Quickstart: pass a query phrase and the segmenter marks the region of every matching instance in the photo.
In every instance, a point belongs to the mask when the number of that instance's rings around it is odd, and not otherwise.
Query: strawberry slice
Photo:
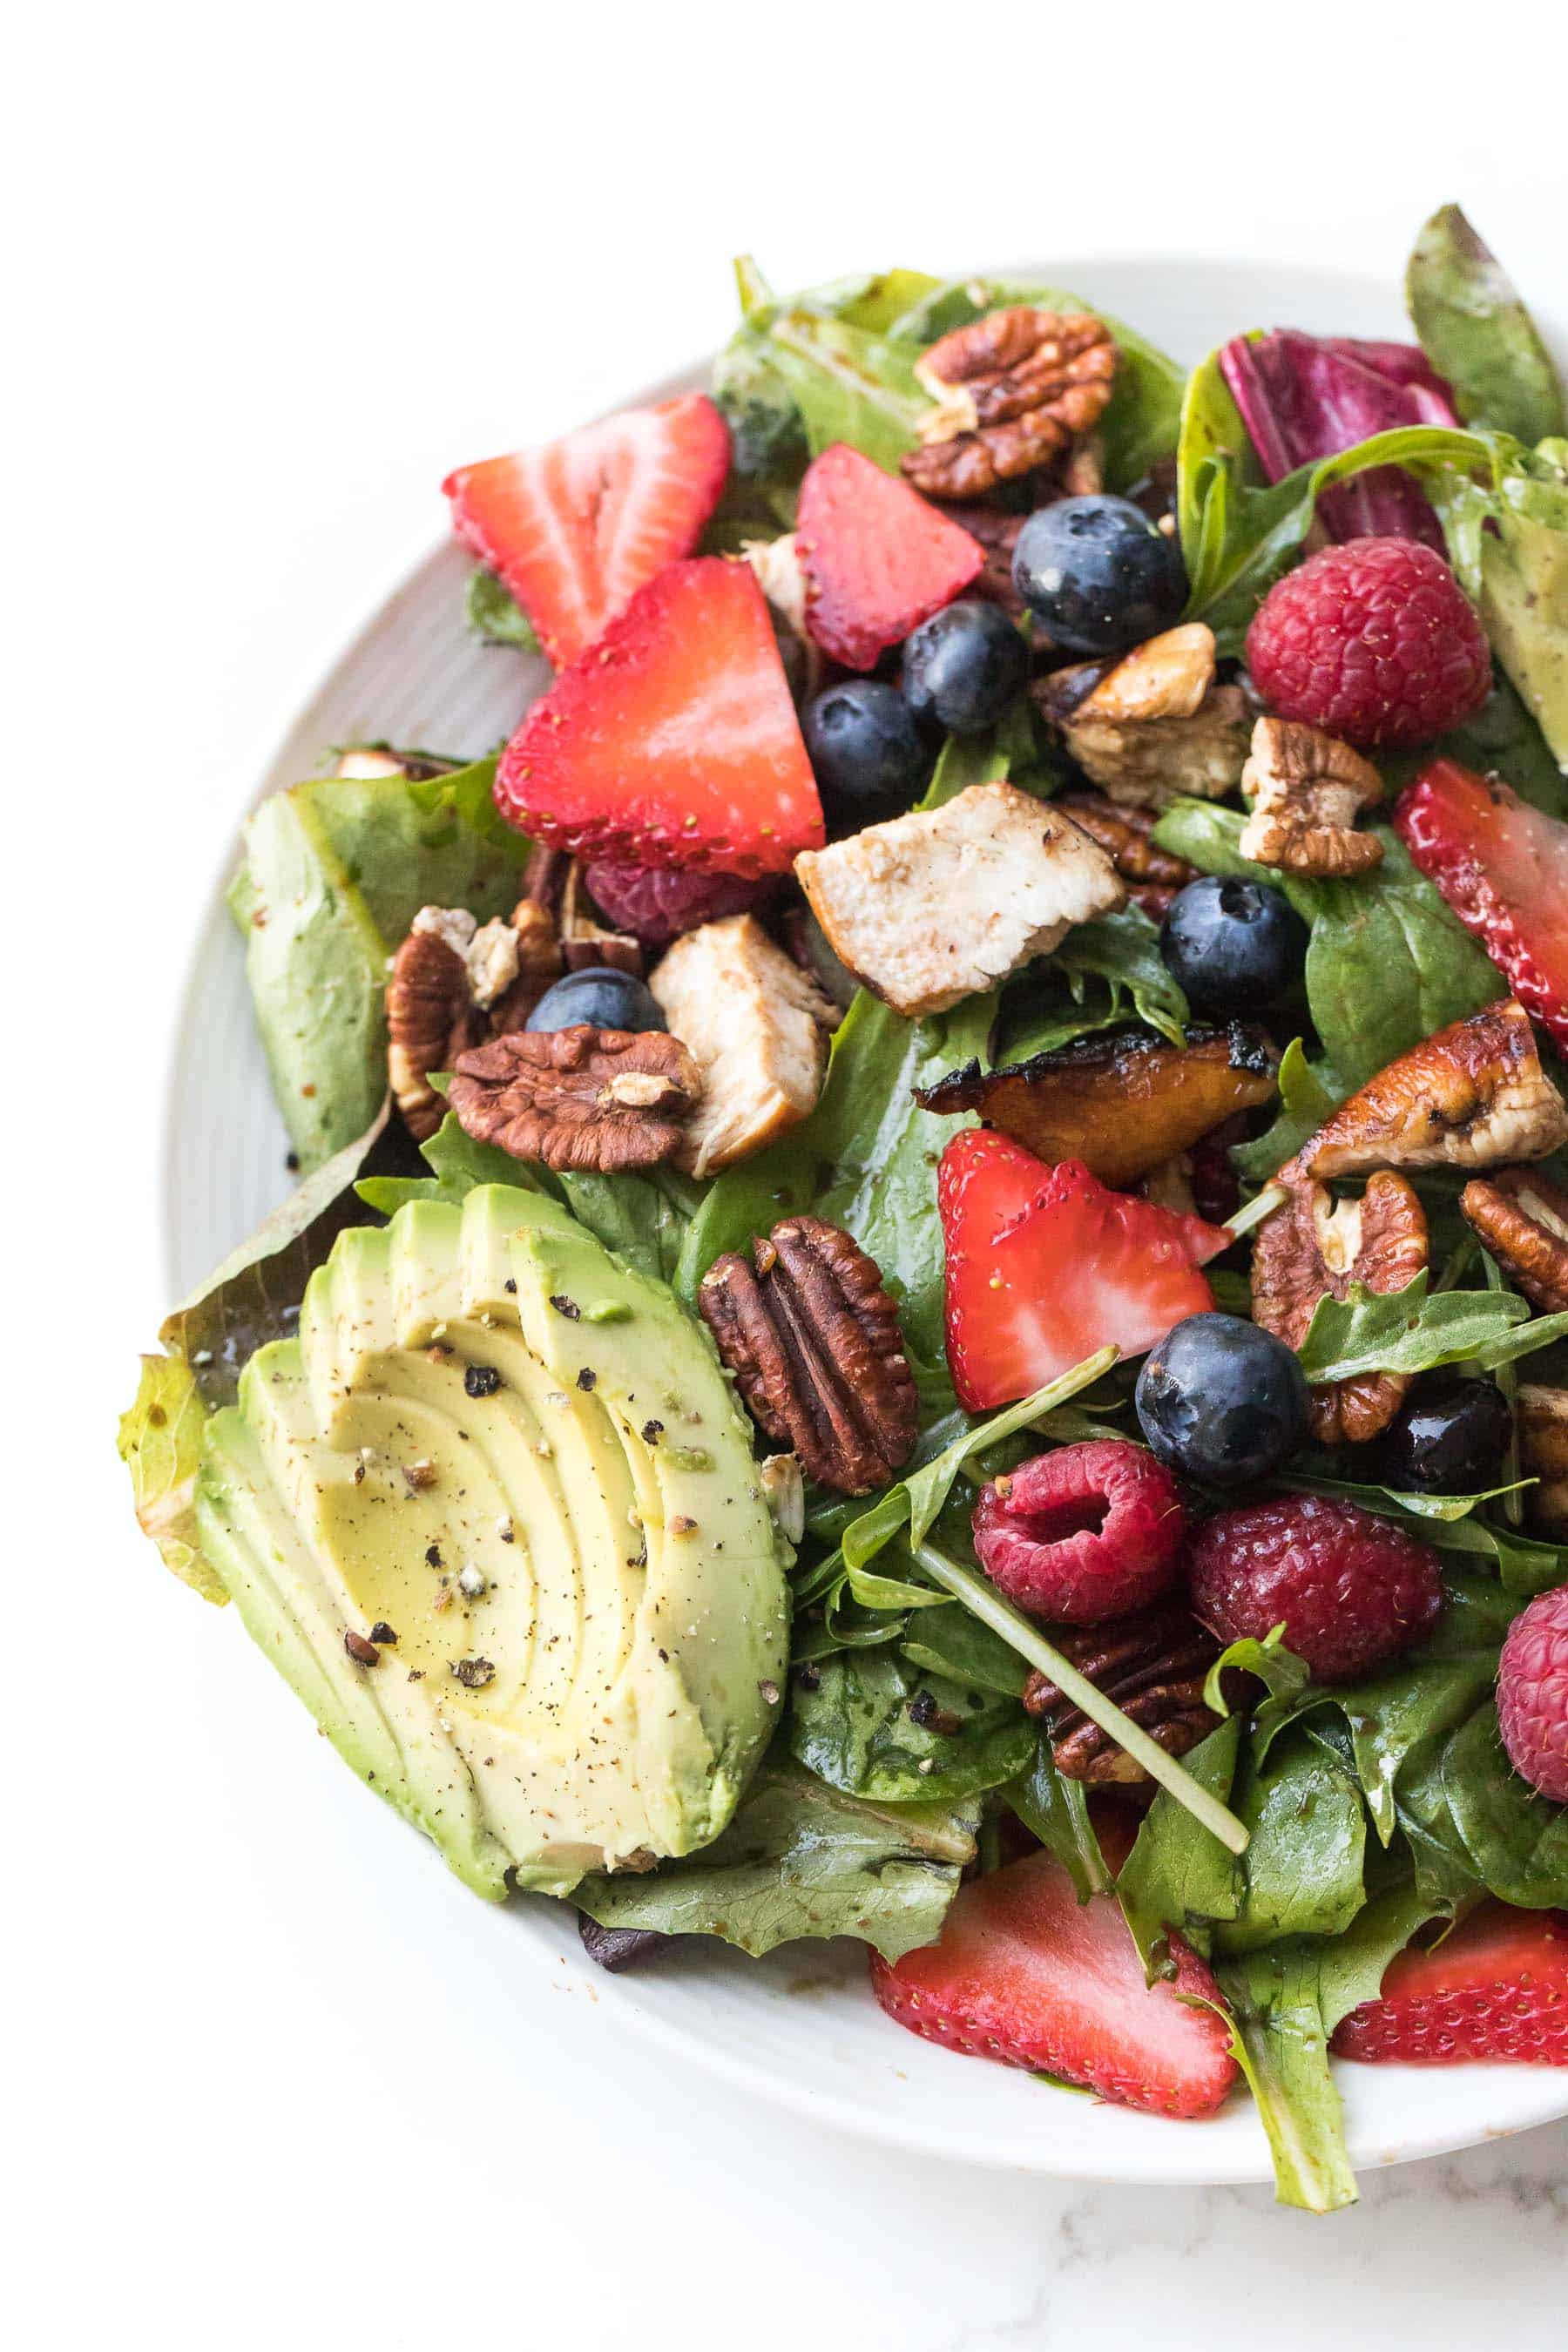
[[[593,647],[531,707],[500,761],[493,794],[502,816],[525,833],[586,858],[715,870],[753,877],[787,870],[798,851],[823,845],[822,809],[764,599],[750,565],[719,557],[671,563],[637,593]]]
[[[1568,825],[1533,808],[1494,774],[1483,777],[1447,759],[1429,765],[1403,793],[1394,810],[1394,824],[1415,862],[1511,983],[1513,993],[1564,1051],[1568,1051]]]
[[[1213,1308],[1213,1295],[1198,1267],[1231,1244],[1230,1234],[1196,1217],[1108,1189],[1079,1162],[1047,1165],[998,1132],[975,1129],[953,1136],[943,1152],[938,1174],[938,1202],[946,1245],[946,1326],[948,1360],[959,1399],[972,1412],[990,1409],[1031,1392],[1110,1342],[1129,1357],[1143,1352],[1184,1317]]]
[[[444,482],[458,538],[498,574],[526,611],[552,662],[558,667],[575,659],[665,563],[690,554],[717,503],[727,476],[731,446],[724,419],[705,394],[689,394],[652,407],[625,411],[542,446],[458,468]]]
[[[936,1943],[906,1955],[894,1966],[871,1955],[872,1988],[884,2011],[911,2031],[952,2050],[1065,2077],[1124,2105],[1182,2118],[1207,2116],[1221,2105],[1237,2076],[1224,2019],[1193,2001],[1220,1999],[1211,1971],[1177,1937],[1170,1940],[1176,1978],[1148,1988],[1131,1936],[1114,1895],[1101,1894],[1080,1906],[1067,1868],[1051,1854],[1039,1850],[959,1889]]]
[[[1336,2029],[1331,2044],[1336,2055],[1373,2063],[1452,2063],[1466,2061],[1521,2061],[1568,2066],[1568,1912],[1521,1911],[1489,1900],[1434,1948],[1405,1950],[1393,1960],[1384,1976],[1379,1998],[1352,2010]]]
[[[886,649],[953,600],[984,569],[985,552],[973,537],[904,483],[846,444],[834,444],[813,461],[802,482],[797,508],[796,552],[806,583],[805,631],[830,657],[850,670],[869,671]]]

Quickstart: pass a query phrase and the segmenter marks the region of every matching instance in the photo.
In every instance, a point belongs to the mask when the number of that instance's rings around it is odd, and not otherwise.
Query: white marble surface
[[[5,1750],[16,1920],[0,1952],[8,1979],[6,2321],[27,2347],[327,2346],[816,2347],[837,2352],[959,2352],[1073,2342],[1194,2348],[1242,2329],[1284,2352],[1353,2336],[1400,2352],[1505,2327],[1511,2352],[1561,2344],[1564,2130],[1369,2179],[1359,2208],[1325,2224],[1275,2210],[1267,2190],[1095,2189],[895,2157],[753,2105],[620,2037],[589,2000],[492,1985],[390,1931],[360,1844],[384,1832],[240,1641],[163,1577],[132,1535],[103,1438],[163,1303],[153,1234],[158,1133],[147,1088],[204,891],[253,776],[329,654],[439,524],[433,487],[451,462],[560,426],[716,341],[731,315],[725,257],[751,244],[784,284],[890,259],[942,268],[1029,250],[1265,252],[1394,274],[1413,226],[1435,203],[1459,194],[1527,283],[1561,291],[1563,205],[1556,12],[1530,0],[1465,38],[1380,4],[1320,12],[1125,10],[1068,30],[1058,9],[758,11],[699,4],[617,18],[458,0],[442,9],[280,0],[262,16],[153,0],[29,18],[6,144],[25,324],[8,478],[7,960],[14,1163],[26,1201],[6,1261],[22,1433],[8,1447]],[[85,1258],[92,1310],[59,1313],[60,1265]]]

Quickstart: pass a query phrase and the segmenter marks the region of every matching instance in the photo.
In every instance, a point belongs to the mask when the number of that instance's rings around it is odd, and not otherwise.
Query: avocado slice
[[[242,1374],[237,1402],[208,1423],[195,1507],[204,1550],[249,1630],[353,1769],[428,1834],[466,1883],[499,1897],[507,1882],[563,1895],[584,1876],[689,1853],[720,1835],[731,1819],[775,1722],[788,1646],[784,1546],[768,1510],[750,1437],[704,1330],[663,1285],[623,1265],[553,1199],[491,1184],[456,1204],[416,1201],[382,1227],[343,1233],[306,1291],[297,1339],[261,1348]]]

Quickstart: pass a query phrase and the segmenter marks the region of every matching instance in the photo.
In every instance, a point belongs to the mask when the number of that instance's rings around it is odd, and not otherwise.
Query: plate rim
[[[1170,2125],[1169,2152],[1106,2137],[1103,2162],[1062,2154],[929,2121],[914,2104],[908,2117],[858,2105],[843,2092],[751,2058],[661,2011],[657,1998],[658,1975],[636,1981],[605,1974],[574,1953],[567,1964],[619,2031],[637,2034],[675,2060],[695,2063],[732,2088],[803,2118],[899,2150],[997,2169],[1100,2184],[1200,2187],[1264,2183],[1273,2177],[1261,2121],[1254,2110],[1249,2135],[1221,2162],[1204,2158],[1205,2133]],[[286,765],[293,740],[381,636],[393,606],[417,591],[434,567],[451,555],[451,541],[442,537],[408,563],[293,705],[251,790],[236,813],[236,834],[193,902],[200,910],[178,971],[160,1073],[159,1253],[164,1296],[174,1292],[178,1206],[176,1138],[184,1049],[208,959],[228,919],[224,897],[236,867],[241,827],[264,798],[298,777]],[[1088,284],[1096,276],[1166,270],[1215,280],[1276,273],[1296,289],[1307,282],[1387,303],[1398,293],[1373,273],[1231,251],[1218,254],[1139,251],[1072,257],[1047,268],[1032,261],[987,264],[975,276]],[[1518,2090],[1503,2120],[1455,2119],[1393,2140],[1365,2128],[1351,2137],[1351,2161],[1358,2171],[1455,2152],[1568,2117],[1568,2079],[1555,2080],[1552,2070],[1518,2068],[1508,2078]],[[624,395],[601,414],[671,397],[706,383],[711,352]],[[530,1963],[558,1976],[563,1956],[531,1900],[518,1911]],[[1552,305],[1532,305],[1533,316],[1560,356],[1568,348],[1568,330]],[[736,1970],[744,1958],[710,1938],[701,1965]]]

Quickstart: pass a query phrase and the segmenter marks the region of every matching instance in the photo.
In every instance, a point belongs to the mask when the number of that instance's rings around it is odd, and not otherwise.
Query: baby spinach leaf
[[[1164,1790],[1156,1794],[1116,1882],[1117,1894],[1146,1969],[1152,1969],[1157,1946],[1174,1930],[1206,1955],[1215,1925],[1235,1919],[1240,1908],[1244,1884],[1241,1861]],[[1217,1801],[1229,1801],[1245,1726],[1238,1716],[1225,1720],[1183,1759],[1187,1770]]]
[[[789,1747],[796,1760],[832,1787],[871,1801],[897,1803],[961,1800],[1015,1779],[1033,1761],[1037,1728],[1019,1703],[926,1673],[885,1648],[834,1655],[816,1665],[815,1688],[795,1684],[789,1726]],[[915,1718],[928,1715],[956,1721],[955,1730]]]
[[[1179,1045],[1184,1043],[1188,1003],[1160,952],[1158,929],[1141,908],[1131,905],[1073,927],[1051,960],[1077,987],[1086,978],[1099,979],[1109,986],[1113,1008],[1128,1008],[1136,1018]]]
[[[1563,384],[1532,320],[1502,267],[1458,205],[1447,205],[1435,213],[1419,233],[1406,269],[1405,292],[1410,315],[1426,356],[1452,386],[1464,420],[1491,425],[1529,443],[1568,430]]]
[[[915,1620],[900,1644],[904,1656],[918,1668],[940,1675],[965,1687],[1005,1697],[1022,1698],[1028,1671],[1016,1652],[956,1602],[944,1597],[937,1607],[927,1611]]]
[[[1035,1759],[1028,1771],[1005,1786],[1003,1797],[1025,1825],[1068,1870],[1080,1903],[1110,1889],[1113,1883],[1089,1812],[1085,1786],[1057,1772],[1048,1738],[1043,1729],[1038,1733]]]
[[[1280,1071],[1284,1112],[1264,1137],[1244,1148],[1237,1164],[1255,1181],[1274,1171],[1340,1102],[1391,1061],[1440,1028],[1495,1000],[1504,991],[1500,972],[1414,866],[1395,835],[1384,827],[1374,828],[1385,852],[1381,866],[1355,880],[1303,880],[1250,864],[1238,851],[1242,815],[1207,803],[1180,800],[1156,824],[1155,843],[1210,873],[1241,876],[1281,889],[1311,928],[1304,974],[1309,1007],[1323,1051],[1310,1063],[1298,1048]]]
[[[1242,1864],[1242,1897],[1233,1916],[1216,1924],[1214,1948],[1228,1955],[1257,1949],[1287,1936],[1336,1936],[1348,1926],[1364,1903],[1365,1816],[1359,1790],[1350,1775],[1322,1746],[1299,1728],[1276,1740],[1264,1759],[1246,1755],[1231,1802],[1251,1835]]]
[[[493,572],[481,565],[471,574],[466,596],[466,617],[470,630],[488,644],[508,646],[537,656],[543,652],[531,623],[503,582]]]
[[[935,1939],[965,1866],[974,1856],[979,1809],[973,1801],[883,1806],[846,1794],[790,1761],[767,1759],[729,1827],[713,1843],[646,1874],[624,1873],[584,1879],[572,1900],[604,1927],[650,1929],[671,1935],[712,1935],[756,1957],[795,1938],[852,1936],[872,1946],[889,1961]]]
[[[1436,757],[1446,757],[1482,773],[1496,772],[1531,804],[1559,819],[1568,819],[1568,782],[1536,719],[1509,678],[1499,671],[1488,699],[1474,716],[1419,750],[1383,761],[1384,770],[1392,789],[1403,787]]]
[[[1449,1740],[1442,1762],[1442,1787],[1451,1816],[1479,1879],[1500,1899],[1529,1909],[1568,1906],[1568,1808],[1541,1797],[1512,1769],[1501,1744],[1495,1705],[1489,1698]]]
[[[1499,1360],[1489,1351],[1531,1314],[1526,1301],[1505,1292],[1453,1290],[1428,1296],[1428,1275],[1424,1268],[1401,1291],[1374,1294],[1357,1282],[1342,1302],[1326,1293],[1319,1301],[1298,1353],[1308,1381],[1320,1385],[1381,1370],[1412,1374],[1446,1363]]]

